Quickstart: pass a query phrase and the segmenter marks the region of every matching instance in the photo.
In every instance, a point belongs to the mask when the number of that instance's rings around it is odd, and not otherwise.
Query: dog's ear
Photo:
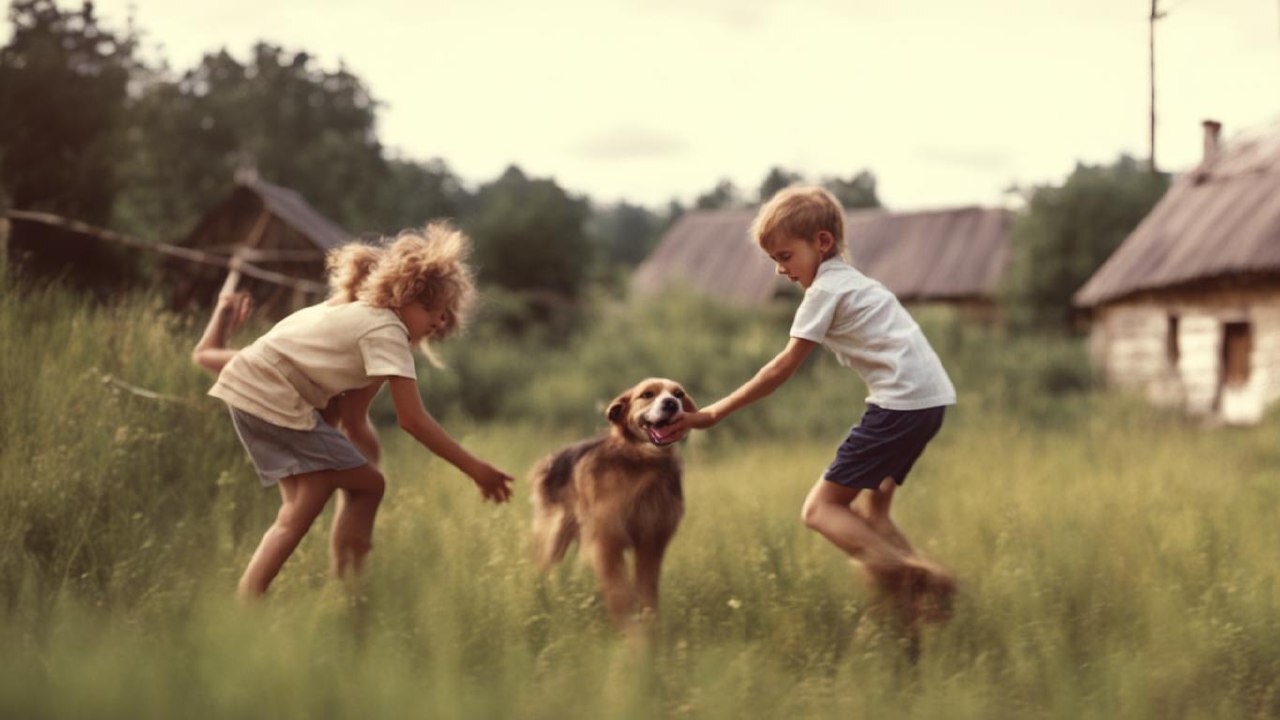
[[[606,417],[610,422],[621,424],[625,415],[631,399],[630,392],[621,395],[614,399],[606,411]]]
[[[684,412],[694,412],[698,411],[698,406],[696,402],[686,390],[681,399],[682,408]]]

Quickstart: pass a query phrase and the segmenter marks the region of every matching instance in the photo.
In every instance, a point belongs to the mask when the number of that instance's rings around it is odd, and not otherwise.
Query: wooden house
[[[280,318],[296,309],[322,300],[325,294],[324,277],[324,257],[326,252],[354,239],[350,233],[317,212],[295,191],[263,181],[251,173],[239,175],[230,194],[206,213],[178,246],[223,259],[237,258],[249,266],[238,279],[239,287],[252,293],[258,310],[269,318]],[[174,299],[176,307],[182,308],[192,304],[211,304],[227,281],[228,271],[219,265],[195,264],[179,258],[168,260],[170,272],[177,277]]]
[[[944,304],[987,314],[994,310],[996,292],[1011,259],[1012,214],[1002,209],[964,208],[914,212],[890,212],[879,208],[846,212],[845,236],[853,264],[866,274],[880,281],[904,302],[916,304]],[[637,268],[631,288],[638,295],[653,295],[681,286],[735,306],[750,307],[764,305],[790,283],[776,273],[776,267],[748,236],[755,209],[687,212],[671,227],[652,254]]]
[[[1280,398],[1280,124],[1219,146],[1220,124],[1206,120],[1202,163],[1178,177],[1161,200],[1073,298],[1091,319],[1090,342],[1094,362],[1113,386],[1139,390],[1154,402],[1183,408],[1189,413],[1231,423],[1258,422],[1266,407]]]

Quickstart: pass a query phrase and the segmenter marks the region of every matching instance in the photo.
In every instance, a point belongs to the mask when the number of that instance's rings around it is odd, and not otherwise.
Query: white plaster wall
[[[1226,292],[1208,296],[1172,296],[1114,305],[1100,310],[1095,316],[1090,339],[1091,354],[1112,386],[1141,391],[1154,403],[1184,407],[1192,415],[1214,414],[1216,402],[1220,418],[1228,422],[1249,423],[1260,419],[1267,406],[1280,400],[1280,291],[1259,292]],[[1253,346],[1250,379],[1243,387],[1225,389],[1219,398],[1223,325],[1228,322],[1250,322],[1252,327]],[[1178,315],[1179,355],[1176,365],[1169,361],[1167,336],[1170,314]]]

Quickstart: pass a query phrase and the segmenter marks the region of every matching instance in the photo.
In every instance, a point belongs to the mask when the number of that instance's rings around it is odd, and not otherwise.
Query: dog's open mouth
[[[669,428],[676,418],[673,417],[660,420],[656,422],[651,422],[646,419],[641,419],[640,424],[647,434],[652,444],[659,446],[664,446],[672,444],[682,438],[684,434],[677,432],[671,432]]]

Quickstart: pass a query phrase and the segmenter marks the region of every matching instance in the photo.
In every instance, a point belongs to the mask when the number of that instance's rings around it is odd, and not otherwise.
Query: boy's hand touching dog
[[[692,429],[706,429],[714,426],[718,421],[712,414],[706,411],[685,412],[664,429],[664,434],[671,436],[682,436]]]

